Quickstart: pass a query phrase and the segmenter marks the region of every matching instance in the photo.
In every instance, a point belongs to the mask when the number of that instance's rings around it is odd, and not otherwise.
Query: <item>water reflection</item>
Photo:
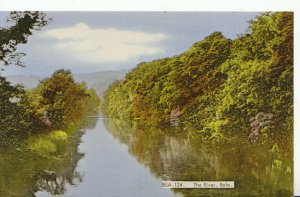
[[[67,141],[59,145],[60,151],[58,151],[54,154],[41,156],[33,153],[27,149],[26,150],[24,143],[15,147],[0,147],[0,196],[18,197],[25,196],[35,196],[37,191],[42,191],[53,195],[64,194],[66,190],[66,185],[78,185],[82,180],[82,175],[75,170],[78,162],[84,155],[78,152],[78,146],[80,143],[83,130],[77,131],[71,133]],[[96,125],[97,120],[95,119],[90,119],[83,125],[91,128]]]
[[[78,146],[81,142],[82,132],[74,132],[67,141],[59,146],[61,151],[49,156],[39,156],[21,148],[6,147],[0,147],[0,196],[33,196],[46,193],[52,195],[66,195],[73,196],[73,194],[85,194],[87,189],[94,188],[106,196],[113,194],[117,196],[135,196],[130,194],[145,193],[144,197],[150,190],[144,191],[138,187],[134,187],[133,192],[125,195],[126,187],[122,185],[111,186],[120,179],[120,175],[124,176],[122,180],[129,182],[127,186],[135,185],[147,179],[145,187],[156,181],[158,181],[150,187],[152,194],[163,194],[160,187],[160,180],[224,181],[235,181],[235,189],[220,190],[198,189],[183,189],[173,190],[176,194],[187,196],[291,196],[293,189],[293,166],[292,153],[288,153],[283,158],[270,152],[266,147],[257,144],[253,145],[241,143],[234,145],[212,145],[201,143],[201,140],[176,127],[164,128],[147,127],[136,122],[127,122],[116,120],[105,120],[105,125],[115,140],[106,132],[101,120],[96,129],[92,129],[96,126],[97,119],[92,119],[83,126],[95,131],[86,136],[84,146],[88,154],[81,160],[84,155],[78,151]],[[149,172],[142,171],[143,167],[132,162],[132,157],[125,155],[128,147],[128,152],[136,158],[138,162],[145,166],[158,179],[150,179],[144,174]],[[115,139],[126,146],[117,146]],[[78,169],[79,160],[83,161],[80,171]],[[79,184],[76,191],[70,186]],[[134,175],[128,177],[128,171]],[[121,159],[124,165],[119,164]]]
[[[153,127],[147,127],[136,122],[126,122],[118,120],[106,120],[105,125],[111,133],[119,142],[127,145],[129,153],[137,158],[138,161],[148,168],[154,176],[159,177],[164,180],[220,181],[235,181],[235,189],[183,189],[173,190],[187,196],[267,196],[292,196],[293,186],[293,161],[292,153],[288,153],[284,158],[280,158],[278,155],[271,153],[267,147],[258,144],[252,145],[244,143],[233,145],[224,145],[214,146],[202,143],[200,139],[192,138],[184,132],[177,128],[169,128],[161,129]]]
[[[73,176],[71,178],[65,177],[61,175],[57,175],[56,172],[52,171],[43,171],[39,176],[39,178],[36,185],[39,191],[45,191],[53,195],[63,194],[65,191],[66,183],[68,183],[72,185],[76,185],[80,183],[82,180],[82,175],[75,171]]]

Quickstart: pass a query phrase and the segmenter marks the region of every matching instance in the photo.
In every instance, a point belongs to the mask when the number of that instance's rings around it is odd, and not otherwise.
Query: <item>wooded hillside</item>
[[[204,139],[211,140],[218,140],[238,136],[249,136],[249,141],[256,142],[261,134],[265,138],[271,138],[283,147],[292,147],[283,143],[288,141],[292,144],[293,124],[293,12],[277,12],[275,13],[264,13],[249,22],[249,27],[245,34],[239,36],[234,40],[227,39],[221,32],[215,32],[196,43],[185,52],[177,56],[153,61],[140,63],[137,67],[127,74],[124,80],[113,83],[107,91],[105,97],[105,109],[107,114],[115,117],[127,119],[142,119],[151,124],[167,124],[174,121],[186,127],[192,128],[203,135]]]

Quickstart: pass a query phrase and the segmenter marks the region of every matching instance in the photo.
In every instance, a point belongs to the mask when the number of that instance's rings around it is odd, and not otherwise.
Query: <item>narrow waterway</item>
[[[84,157],[79,161],[75,171],[82,176],[82,182],[74,186],[69,184],[66,187],[66,191],[63,196],[77,197],[88,196],[119,197],[160,197],[158,196],[169,197],[179,196],[181,195],[176,195],[168,189],[161,188],[161,180],[155,177],[151,174],[149,169],[140,164],[134,156],[128,154],[128,148],[125,144],[120,144],[108,131],[104,125],[103,119],[99,119],[97,125],[94,129],[87,130],[82,137],[82,141],[79,146],[79,152],[83,153]],[[35,196],[51,196],[48,192],[38,191]]]
[[[293,170],[292,153],[288,153],[285,157],[278,157],[275,149],[271,151],[264,145],[244,143],[232,144],[213,144],[201,143],[200,137],[194,133],[177,127],[158,128],[154,126],[150,127],[137,122],[128,122],[119,120],[101,119],[89,119],[88,123],[84,125],[83,129],[69,133],[68,140],[57,145],[57,151],[51,154],[39,155],[21,148],[0,146],[0,196],[10,197],[35,196],[39,197],[52,196],[85,197],[85,196],[114,197],[165,197],[182,196],[186,197],[211,196],[291,196],[293,189]],[[169,190],[161,187],[161,180],[186,181],[235,181],[235,189],[183,189]]]

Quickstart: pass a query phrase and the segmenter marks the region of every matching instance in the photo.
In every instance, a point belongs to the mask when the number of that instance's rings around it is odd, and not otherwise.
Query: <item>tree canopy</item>
[[[262,13],[250,22],[246,33],[233,40],[227,39],[219,32],[215,32],[196,43],[184,53],[173,57],[142,63],[128,73],[124,80],[115,82],[107,91],[105,97],[105,108],[107,114],[121,118],[130,119],[142,119],[151,124],[167,124],[174,121],[186,127],[194,128],[195,132],[203,135],[203,139],[212,140],[228,139],[237,136],[247,136],[253,130],[254,120],[259,121],[261,117],[271,117],[259,130],[264,139],[271,138],[283,147],[286,142],[292,143],[293,121],[293,13],[289,12]]]
[[[65,127],[73,123],[81,120],[86,114],[97,113],[97,108],[99,104],[99,98],[93,89],[88,89],[84,83],[76,83],[73,78],[71,71],[62,69],[56,71],[52,76],[41,81],[37,88],[30,90],[25,90],[22,85],[13,85],[4,77],[0,76],[0,136],[4,136],[16,135],[21,136],[29,134],[33,132],[41,132]],[[27,11],[23,12],[11,12],[7,21],[12,25],[0,28],[0,60],[1,66],[9,66],[14,64],[20,66],[25,66],[20,58],[26,54],[16,52],[17,45],[27,43],[28,37],[32,35],[34,30],[39,30],[50,22],[51,20],[46,17],[45,13],[34,11]]]

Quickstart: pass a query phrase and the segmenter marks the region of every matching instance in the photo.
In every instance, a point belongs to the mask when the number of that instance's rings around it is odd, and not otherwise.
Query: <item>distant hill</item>
[[[9,75],[8,77],[7,75],[7,80],[11,82],[13,84],[21,84],[25,86],[23,87],[30,89],[35,87],[39,82],[39,81],[43,79],[44,78],[39,76],[33,75]]]
[[[100,96],[104,96],[103,95],[108,86],[115,81],[123,78],[129,70],[122,70],[120,71],[105,71],[92,73],[82,74],[75,74],[74,77],[76,81],[81,82],[83,81],[87,83],[88,87],[95,89]]]
[[[91,88],[95,89],[100,96],[103,96],[104,92],[109,85],[114,81],[122,79],[129,70],[122,70],[120,71],[104,71],[92,73],[74,74],[74,79],[78,82],[82,82],[82,81],[86,82],[87,86]],[[38,85],[39,81],[46,77],[44,77],[33,75],[10,75],[6,78],[13,84],[21,84],[25,86],[23,87],[30,89],[35,87]]]

